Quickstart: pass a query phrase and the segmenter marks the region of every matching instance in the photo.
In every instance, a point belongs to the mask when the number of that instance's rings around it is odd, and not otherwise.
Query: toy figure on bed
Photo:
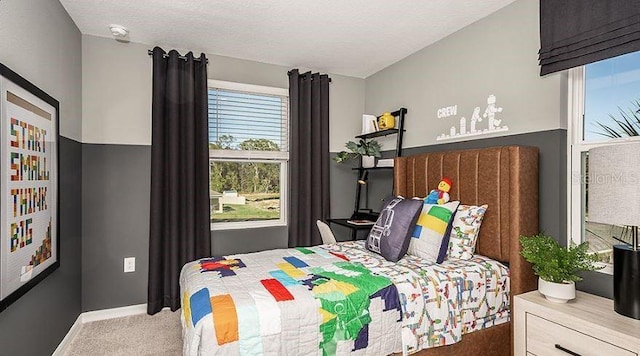
[[[445,177],[439,183],[437,189],[432,189],[426,198],[425,197],[425,202],[429,204],[443,204],[447,203],[450,199],[449,192],[452,186],[452,183],[450,179]]]

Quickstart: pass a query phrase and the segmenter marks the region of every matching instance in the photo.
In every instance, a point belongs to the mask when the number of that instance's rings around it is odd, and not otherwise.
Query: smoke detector
[[[108,26],[113,36],[117,39],[123,39],[127,36],[129,32],[128,29],[123,26],[113,24]]]

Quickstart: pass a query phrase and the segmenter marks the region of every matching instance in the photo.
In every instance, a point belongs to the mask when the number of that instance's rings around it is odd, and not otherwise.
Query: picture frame
[[[53,272],[60,266],[59,203],[59,102],[39,88],[0,62],[0,313]]]

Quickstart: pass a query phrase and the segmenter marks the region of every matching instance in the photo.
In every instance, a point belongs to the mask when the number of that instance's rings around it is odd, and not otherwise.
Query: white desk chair
[[[323,244],[332,244],[336,243],[336,241],[335,237],[330,228],[327,224],[320,220],[316,220],[318,221],[316,223],[322,238]]]

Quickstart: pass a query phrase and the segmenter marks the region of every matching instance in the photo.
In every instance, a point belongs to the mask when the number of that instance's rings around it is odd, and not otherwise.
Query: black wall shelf
[[[386,136],[398,133],[400,131],[397,129],[385,129],[387,130],[383,130],[365,134],[362,134],[354,137],[364,139],[370,139],[378,137]]]
[[[370,229],[372,225],[354,225],[347,222],[351,219],[367,219],[373,221],[377,219],[378,213],[374,212],[370,209],[360,209],[361,192],[363,187],[361,183],[356,183],[356,194],[353,215],[348,219],[340,218],[328,219],[329,222],[350,228],[352,231],[352,239],[357,238],[357,231],[366,230]],[[396,128],[389,129],[358,135],[354,137],[365,140],[397,134],[395,154],[392,158],[401,156],[402,150],[403,135],[405,131],[404,126],[405,120],[405,116],[408,112],[405,107],[391,113],[396,119]],[[394,167],[372,167],[368,168],[362,167],[362,160],[360,160],[358,167],[352,169],[358,172],[358,177],[362,177],[364,172],[373,171],[393,171]],[[368,188],[367,190],[365,194],[368,194]],[[392,185],[392,193],[394,188]]]
[[[396,134],[397,136],[395,151],[395,157],[401,156],[402,152],[403,135],[405,131],[404,127],[405,121],[405,116],[408,112],[406,108],[401,108],[391,113],[396,119],[396,128],[388,129],[369,133],[356,136],[357,138],[368,139]],[[360,207],[360,203],[361,191],[364,185],[357,183],[355,204],[354,205],[354,213],[352,217],[361,216]],[[374,171],[393,170],[394,167],[376,167],[366,168],[362,167],[362,159],[360,159],[360,163],[358,167],[353,169],[358,171],[358,176],[361,177],[364,171]],[[392,186],[391,194],[393,194],[394,187]],[[366,193],[368,194],[368,189]]]

